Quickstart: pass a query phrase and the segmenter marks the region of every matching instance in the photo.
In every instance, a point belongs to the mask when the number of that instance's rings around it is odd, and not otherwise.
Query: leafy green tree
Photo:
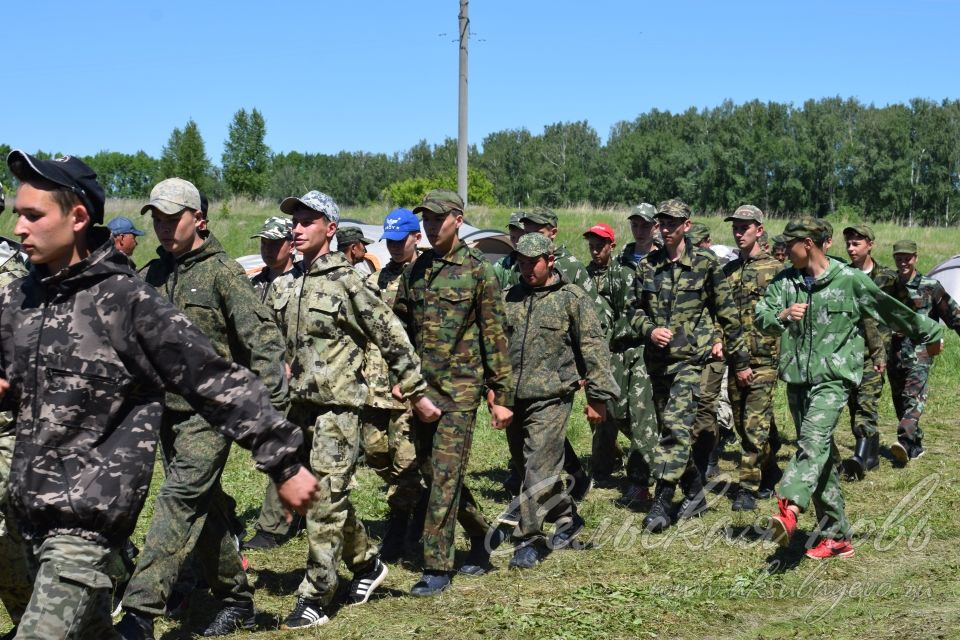
[[[236,112],[230,125],[222,156],[223,175],[226,183],[232,193],[258,199],[266,194],[270,180],[271,151],[265,142],[266,128],[265,121],[261,113],[255,107],[249,115],[244,108]]]
[[[209,191],[212,182],[211,175],[211,163],[206,154],[204,141],[195,122],[190,118],[182,131],[176,127],[171,134],[167,144],[163,149],[159,164],[160,178],[180,177],[193,183],[202,191]]]

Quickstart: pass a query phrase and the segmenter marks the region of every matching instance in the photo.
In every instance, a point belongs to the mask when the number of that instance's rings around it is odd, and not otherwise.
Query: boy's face
[[[416,248],[421,236],[420,232],[410,232],[404,240],[386,240],[386,245],[392,261],[399,264],[409,262],[413,260],[416,254]]]
[[[308,262],[320,254],[329,244],[336,232],[337,224],[331,221],[323,214],[311,209],[301,208],[293,213],[292,218],[293,225],[292,230],[294,247],[309,258]]]
[[[811,256],[811,252],[815,246],[810,238],[804,238],[800,239],[794,239],[787,242],[787,255],[794,267],[798,269],[803,269],[807,267]]]
[[[587,235],[587,240],[592,260],[592,262],[598,266],[603,267],[608,265],[612,253],[613,243],[608,239],[593,234]]]
[[[732,233],[735,241],[739,249],[749,251],[756,243],[760,234],[762,233],[762,226],[755,222],[743,220],[734,220],[732,223]]]
[[[53,264],[58,267],[66,266],[70,257],[74,252],[77,234],[83,231],[85,224],[78,224],[73,211],[63,213],[53,197],[51,192],[36,188],[27,183],[22,183],[17,190],[15,211],[17,215],[14,232],[20,238],[23,250],[34,265]]]
[[[196,212],[185,209],[178,215],[166,215],[154,209],[151,212],[154,230],[161,245],[165,250],[177,256],[184,254],[192,249],[198,237],[200,214]]]
[[[663,237],[664,246],[673,249],[682,245],[684,241],[684,235],[689,231],[691,224],[690,219],[677,218],[664,216],[658,219],[660,230]]]
[[[787,255],[786,246],[781,244],[776,244],[773,249],[773,255],[779,262],[784,263],[786,259]]]
[[[638,216],[629,219],[630,227],[634,240],[636,244],[645,245],[651,242],[658,228],[658,223],[654,221],[649,222]]]
[[[518,265],[521,276],[526,283],[533,287],[540,287],[545,286],[550,279],[553,269],[555,259],[553,255],[532,257],[521,255],[518,258]]]
[[[917,260],[917,254],[903,253],[894,254],[894,260],[896,264],[898,275],[903,276],[910,276],[915,271]]]
[[[869,255],[875,243],[859,235],[855,234],[845,236],[847,252],[853,266],[860,267],[864,264],[866,259]]]
[[[463,221],[463,214],[455,211],[444,213],[439,213],[428,210],[423,210],[422,215],[424,230],[432,247],[439,253],[444,254],[448,253],[453,246],[458,234],[458,230]]]
[[[260,243],[260,253],[261,257],[268,268],[276,269],[285,268],[292,257],[292,244],[290,239],[273,239],[261,238]]]
[[[521,236],[527,233],[539,233],[553,240],[555,239],[558,231],[557,227],[552,226],[548,224],[541,224],[533,222],[529,220],[524,220],[524,231]]]

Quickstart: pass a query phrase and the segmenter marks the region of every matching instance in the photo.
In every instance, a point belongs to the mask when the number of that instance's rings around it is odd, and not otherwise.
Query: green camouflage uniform
[[[250,281],[262,302],[266,303],[270,288],[273,281],[268,278],[268,270],[265,266],[260,272],[250,279]],[[295,279],[302,276],[302,263],[298,261],[293,263],[292,267],[275,279]]]
[[[429,424],[414,420],[413,430],[419,460],[429,496],[423,535],[424,565],[427,570],[448,571],[453,570],[455,545],[455,515],[469,536],[484,536],[490,524],[482,515],[464,481],[478,405],[485,389],[493,390],[497,405],[513,406],[510,364],[502,321],[504,314],[501,291],[492,267],[478,251],[459,241],[447,256],[439,256],[431,249],[421,255],[401,282],[393,308],[405,326],[421,360],[421,369],[428,385],[427,396],[444,412],[439,421]]]
[[[154,512],[139,561],[123,598],[125,608],[149,615],[162,615],[176,580],[192,553],[199,562],[201,571],[215,596],[231,604],[252,602],[253,588],[248,583],[234,536],[234,503],[221,487],[220,479],[232,441],[193,410],[182,396],[167,393],[160,432],[161,453],[166,477],[157,495]],[[207,336],[219,356],[251,369],[271,391],[271,400],[278,410],[286,409],[287,389],[283,365],[283,341],[267,307],[261,303],[241,267],[226,255],[218,240],[209,233],[201,246],[177,257],[159,247],[158,256],[141,270],[144,280],[181,311]]]
[[[595,475],[608,475],[616,471],[622,464],[622,452],[617,444],[617,435],[622,430],[625,434],[629,434],[629,426],[627,422],[626,381],[626,373],[622,353],[611,351],[610,363],[614,377],[624,391],[623,397],[608,403],[606,420],[598,425],[591,425],[593,432],[591,455],[591,472]],[[602,329],[609,343],[612,333],[614,318],[613,309],[611,305],[613,285],[611,281],[619,276],[617,263],[611,261],[607,266],[600,266],[593,262],[587,263],[586,270],[604,303],[599,308],[599,317]]]
[[[887,371],[891,386],[891,393],[899,422],[897,432],[899,438],[918,443],[922,440],[923,435],[919,422],[927,400],[928,378],[933,359],[909,337],[902,332],[894,331],[891,342]],[[889,291],[895,298],[918,313],[944,323],[949,328],[960,334],[960,305],[948,295],[938,280],[917,273],[915,277],[905,284],[898,280],[893,283]]]
[[[804,511],[813,503],[822,536],[838,539],[849,539],[851,531],[846,515],[837,466],[841,460],[832,435],[850,391],[860,383],[864,367],[864,340],[860,327],[861,318],[869,317],[925,344],[940,339],[944,329],[931,320],[913,312],[883,292],[864,274],[830,259],[826,271],[815,279],[794,267],[784,270],[768,285],[755,311],[755,326],[764,333],[781,338],[778,377],[787,383],[787,397],[793,419],[799,427],[798,451],[788,465],[779,486],[779,494]],[[801,321],[783,323],[776,316],[796,302],[809,304]],[[817,221],[791,222],[785,233],[789,233],[792,225],[817,231]]]
[[[494,264],[493,269],[501,289],[505,289],[519,282],[520,278],[519,272],[516,267],[518,252],[514,251],[503,257]]]
[[[714,443],[705,437],[696,444],[704,450],[692,451],[692,433],[699,397],[699,386],[704,364],[710,360],[716,322],[723,331],[724,352],[728,362],[738,371],[748,367],[749,358],[737,312],[716,256],[711,251],[697,249],[687,242],[679,260],[671,263],[664,248],[656,250],[639,263],[632,289],[632,306],[640,311],[630,320],[634,331],[647,341],[645,358],[651,381],[661,438],[656,451],[656,477],[668,483],[677,483],[682,477],[686,480],[704,466]],[[650,342],[650,334],[656,327],[667,327],[673,331],[673,339],[664,349]],[[697,459],[696,467],[691,452]]]
[[[572,407],[573,395],[580,387],[580,380],[586,380],[585,390],[588,401],[615,403],[619,390],[609,365],[610,357],[606,336],[594,309],[594,304],[578,286],[566,283],[561,274],[555,272],[552,283],[535,289],[524,283],[511,287],[505,296],[506,326],[515,386],[514,420],[507,429],[516,433],[523,444],[524,477],[520,511],[520,522],[515,532],[515,538],[526,541],[543,539],[543,522],[548,517],[559,524],[572,519],[575,513],[575,505],[560,481],[563,468],[567,420]]]
[[[376,556],[377,548],[370,540],[349,499],[361,444],[360,413],[367,401],[369,389],[363,378],[364,357],[370,344],[375,344],[406,399],[424,394],[427,387],[418,369],[419,362],[399,320],[339,251],[317,256],[302,278],[273,284],[270,298],[279,323],[286,328],[286,353],[292,370],[290,421],[303,427],[306,440],[312,441],[308,462],[319,483],[319,494],[306,515],[309,552],[306,573],[297,594],[325,605],[332,601],[337,589],[337,570],[341,557],[353,573],[362,573]]]
[[[779,341],[777,337],[763,334],[754,325],[754,309],[769,284],[783,268],[783,264],[761,249],[756,255],[738,258],[724,265],[723,272],[729,283],[733,300],[736,305],[750,355],[750,367],[753,372],[753,381],[750,387],[745,389],[739,387],[734,376],[730,376],[728,385],[733,411],[734,425],[741,445],[740,474],[740,488],[756,493],[759,489],[761,474],[769,464],[777,464],[770,457],[775,434],[772,430],[773,420],[773,399],[777,376],[776,366],[779,353]]]

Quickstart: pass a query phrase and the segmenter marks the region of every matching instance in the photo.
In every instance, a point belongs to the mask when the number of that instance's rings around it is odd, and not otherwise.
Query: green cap
[[[705,225],[701,223],[693,223],[689,231],[686,235],[694,245],[696,245],[710,238],[710,229]]]
[[[781,237],[787,242],[800,239],[809,238],[816,244],[822,244],[829,236],[823,219],[805,216],[798,219],[790,221],[787,225]]]
[[[463,201],[457,193],[447,190],[437,189],[429,192],[425,195],[421,204],[413,209],[413,213],[417,214],[425,210],[428,210],[435,213],[445,214],[456,211],[463,214],[464,205]]]
[[[763,246],[769,246],[769,238],[768,234],[765,229],[758,237],[758,242]]]
[[[628,219],[638,217],[647,222],[653,222],[657,214],[657,209],[651,203],[641,203],[631,211],[630,215],[628,215]]]
[[[375,242],[363,236],[362,230],[357,227],[344,227],[337,230],[336,235],[337,246],[341,249],[357,242],[362,242],[365,246]]]
[[[662,202],[658,205],[656,215],[658,217],[668,217],[686,219],[690,219],[690,207],[684,202],[676,197]]]
[[[868,225],[862,224],[858,224],[849,226],[843,229],[843,236],[854,235],[858,235],[870,241],[875,241],[875,233]]]
[[[728,216],[723,220],[727,221],[742,220],[755,222],[759,224],[763,224],[763,212],[757,207],[749,204],[738,207],[732,215]]]
[[[918,254],[918,247],[915,241],[909,240],[899,240],[893,244],[893,255],[900,254]]]
[[[823,218],[817,218],[823,226],[825,230],[825,235],[824,240],[828,239],[832,239],[834,231],[831,223],[827,219]]]
[[[523,218],[526,214],[522,211],[518,211],[511,214],[508,224],[508,228],[513,227],[523,231],[524,226],[523,223]]]
[[[556,228],[558,225],[558,217],[556,213],[550,209],[545,207],[536,207],[532,211],[523,213],[521,220],[533,222],[535,224],[544,225],[548,225]]]
[[[777,235],[772,237],[773,246],[785,246],[787,242],[783,235]]]
[[[267,219],[264,223],[259,232],[251,236],[251,238],[261,238],[269,240],[279,240],[292,239],[292,220],[275,216]]]
[[[554,253],[554,245],[551,239],[540,233],[528,233],[520,238],[515,249],[521,254],[528,257],[536,257]]]

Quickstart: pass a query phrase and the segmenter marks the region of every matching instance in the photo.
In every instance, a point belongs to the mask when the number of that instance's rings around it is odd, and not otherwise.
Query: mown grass
[[[259,631],[234,637],[279,638],[461,637],[470,638],[781,638],[960,638],[960,521],[960,494],[956,462],[960,453],[960,339],[951,333],[931,376],[930,399],[923,422],[927,455],[904,469],[893,469],[886,449],[895,435],[895,418],[887,387],[881,405],[881,428],[885,456],[879,469],[860,484],[844,484],[848,514],[858,527],[856,558],[822,563],[803,559],[800,538],[786,552],[751,537],[750,529],[776,508],[772,501],[762,501],[757,515],[732,515],[727,498],[720,498],[704,517],[655,536],[639,532],[642,515],[615,506],[615,490],[593,490],[580,508],[587,522],[588,550],[558,552],[535,570],[522,573],[506,570],[508,555],[494,557],[499,570],[481,578],[457,578],[451,591],[424,602],[405,595],[420,573],[413,567],[392,566],[381,595],[362,607],[338,610],[329,625],[304,632],[276,632],[278,622],[291,608],[307,549],[302,535],[277,550],[249,553],[252,579],[256,582]],[[467,479],[487,516],[496,516],[507,500],[501,484],[508,455],[503,434],[490,428],[487,414],[481,408]],[[257,241],[248,239],[264,218],[275,213],[274,206],[233,203],[228,216],[214,203],[210,224],[233,256],[257,252]],[[921,248],[920,270],[926,270],[960,248],[958,229],[908,229],[878,224],[878,258],[890,265],[889,246],[900,237],[914,238]],[[252,468],[248,453],[235,447],[224,475],[224,486],[237,500],[239,513],[251,533],[266,479]],[[624,212],[563,210],[560,239],[583,259],[587,251],[579,234],[597,221],[611,222],[621,239],[629,233]],[[366,468],[359,469],[353,500],[373,535],[382,535],[386,510],[382,482]],[[183,624],[159,622],[158,638],[186,638],[199,631],[216,609],[207,595],[195,593],[195,606]],[[580,398],[570,424],[570,436],[577,450],[589,457],[590,437]],[[503,228],[511,211],[505,209],[472,210],[466,218],[476,226]],[[783,433],[793,433],[781,388],[776,401],[776,417]],[[729,243],[729,224],[717,218],[706,218],[716,241]],[[344,216],[370,221],[382,219],[386,209],[345,210]],[[842,455],[848,455],[854,441],[844,421],[836,432]],[[136,203],[110,203],[108,216],[124,213],[139,221]],[[149,231],[134,258],[142,265],[150,258],[155,244]],[[721,464],[726,474],[735,478],[736,451],[730,446]],[[149,500],[134,537],[141,545],[152,511]],[[789,444],[780,453],[781,466],[794,451]],[[804,515],[800,527],[809,532],[814,518]],[[785,221],[773,220],[770,232],[779,232]],[[10,218],[4,215],[0,229],[10,230]],[[163,478],[157,467],[154,489]],[[0,612],[0,630],[9,622]],[[459,533],[459,548],[467,543]]]

